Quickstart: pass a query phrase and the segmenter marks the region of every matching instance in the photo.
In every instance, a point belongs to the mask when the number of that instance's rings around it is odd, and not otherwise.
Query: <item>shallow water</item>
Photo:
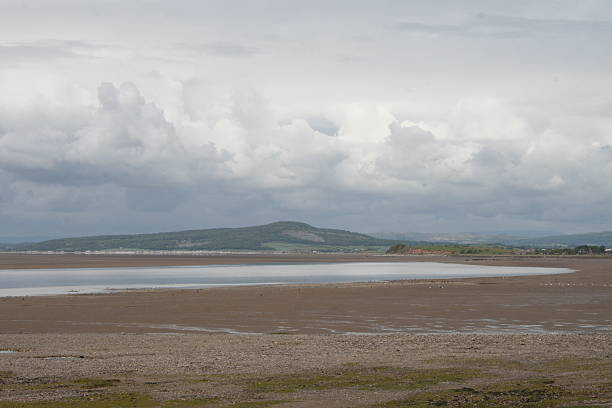
[[[418,262],[407,262],[405,263],[354,263],[239,265],[106,268],[36,269],[0,270],[0,296],[23,296],[110,292],[120,290],[155,288],[195,288],[238,285],[339,283],[413,279],[445,279],[475,277],[519,276],[564,273],[573,272],[568,268],[507,267]]]

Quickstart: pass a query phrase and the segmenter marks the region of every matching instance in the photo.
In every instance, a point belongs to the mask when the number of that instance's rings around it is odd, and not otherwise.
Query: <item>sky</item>
[[[536,235],[612,230],[612,2],[605,0],[477,1],[423,0],[241,0],[0,0],[0,243],[81,235],[148,232],[257,225],[284,219],[364,232],[495,232]]]

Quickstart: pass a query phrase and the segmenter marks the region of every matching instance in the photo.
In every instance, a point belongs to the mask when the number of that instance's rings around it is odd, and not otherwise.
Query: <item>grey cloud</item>
[[[107,46],[93,44],[85,41],[69,40],[39,40],[41,41],[21,42],[8,42],[0,43],[0,61],[7,63],[34,60],[44,61],[73,58],[92,58],[92,52],[107,48]]]
[[[53,122],[39,116],[27,129],[22,128],[16,118],[7,115],[3,118],[4,128],[0,140],[2,148],[0,166],[4,171],[33,182],[45,184],[80,185],[96,185],[110,182],[125,186],[146,184],[152,182],[160,186],[192,182],[190,170],[194,167],[189,161],[175,167],[174,162],[179,157],[187,158],[195,152],[199,160],[196,167],[201,171],[221,160],[213,147],[206,144],[189,153],[178,139],[173,125],[166,121],[161,110],[153,104],[147,103],[134,85],[127,83],[118,88],[109,83],[103,83],[98,90],[100,108],[88,117],[82,112],[79,119]]]
[[[183,214],[181,219],[205,220],[197,212],[197,203],[204,204],[215,219],[229,219],[232,211],[242,214],[234,222],[254,223],[258,219],[280,214],[319,219],[354,220],[355,214],[370,214],[371,221],[383,226],[387,223],[379,214],[393,211],[403,213],[411,223],[433,212],[448,225],[455,219],[512,217],[523,218],[546,225],[559,224],[570,214],[581,216],[581,211],[564,204],[563,210],[550,211],[551,202],[575,203],[587,190],[594,194],[612,187],[600,179],[584,180],[588,166],[609,162],[605,147],[574,150],[572,163],[560,162],[543,135],[518,136],[542,140],[535,148],[528,143],[490,139],[462,130],[462,122],[447,124],[459,137],[442,136],[422,125],[391,121],[379,140],[367,142],[346,137],[351,123],[338,122],[339,136],[331,137],[312,128],[309,121],[297,119],[282,123],[276,121],[257,93],[236,94],[229,111],[218,121],[231,124],[239,136],[237,142],[218,147],[211,140],[227,141],[228,134],[198,134],[202,141],[188,145],[191,137],[178,131],[174,124],[165,119],[163,110],[147,100],[134,85],[128,83],[118,87],[106,82],[98,88],[99,107],[91,113],[81,112],[74,123],[66,119],[51,121],[40,115],[27,129],[9,116],[3,117],[2,152],[0,167],[12,192],[5,197],[0,214],[27,214],[31,212],[51,214],[95,214],[103,220],[110,216],[109,210],[134,217],[133,228],[146,225],[147,213]],[[480,110],[477,117],[459,117],[463,120],[481,122],[493,113],[489,110]],[[501,120],[492,105],[494,120]],[[570,139],[565,139],[570,146],[579,146]]]
[[[500,147],[495,146],[486,146],[472,156],[470,162],[484,169],[491,173],[493,169],[497,173],[506,171],[508,167],[517,166],[521,165],[519,156],[513,155],[511,151],[506,151]]]
[[[55,47],[49,47],[38,45],[30,45],[0,44],[0,61],[7,63],[25,60],[44,60],[66,58],[72,58],[77,57],[77,54],[69,50]]]
[[[594,20],[590,21],[562,19],[521,18],[512,16],[496,15],[482,13],[477,16],[477,25],[492,27],[505,28],[511,31],[523,31],[533,33],[565,33],[565,34],[582,32],[608,35],[612,34],[612,22]]]
[[[330,136],[334,136],[338,134],[339,128],[334,122],[323,116],[310,116],[306,120],[311,128],[317,131],[325,134]]]
[[[436,24],[406,21],[397,23],[392,27],[406,32],[436,35],[449,35],[469,37],[485,37],[495,39],[529,37],[537,35],[567,36],[585,34],[589,34],[608,37],[612,36],[612,22],[602,21],[589,21],[558,19],[541,19],[479,13],[479,14],[467,20],[463,23],[454,25],[446,24]]]
[[[35,7],[7,6],[0,17],[0,30],[6,40],[0,47],[0,226],[21,235],[133,232],[254,224],[280,219],[299,219],[317,224],[364,230],[583,230],[597,225],[611,227],[612,167],[608,88],[610,80],[610,22],[612,7],[606,2],[562,2],[418,1],[260,2],[180,1],[97,2],[63,1],[29,1]],[[46,38],[70,38],[76,41],[50,40]],[[17,26],[28,24],[27,35]]]
[[[412,149],[416,146],[435,142],[435,137],[432,133],[414,125],[403,127],[395,121],[390,126],[390,134],[387,141],[395,148],[403,150],[408,149]]]
[[[156,213],[173,211],[179,207],[182,202],[190,200],[192,193],[188,191],[179,188],[168,186],[134,186],[126,190],[126,201],[127,207],[130,211],[139,212],[152,212]]]
[[[409,32],[420,33],[440,34],[451,33],[460,33],[465,31],[465,26],[457,25],[432,24],[413,22],[398,22],[393,27],[400,30],[404,30]]]
[[[258,51],[256,47],[237,43],[227,42],[212,42],[214,43],[198,44],[177,44],[175,48],[188,51],[205,54],[218,57],[227,57],[231,58],[250,57],[254,56]]]
[[[206,50],[209,54],[217,56],[234,57],[248,57],[254,55],[256,51],[255,47],[251,47],[238,44],[224,43],[213,43],[215,44],[210,44],[205,47]]]

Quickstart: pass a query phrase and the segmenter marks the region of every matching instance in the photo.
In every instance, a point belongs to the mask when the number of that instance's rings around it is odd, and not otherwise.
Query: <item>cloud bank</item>
[[[143,5],[141,20],[133,26],[124,24],[132,9],[94,19],[87,10],[65,2],[66,10],[52,10],[51,24],[25,38],[5,26],[10,42],[0,44],[0,217],[5,240],[93,233],[136,232],[257,224],[286,218],[365,231],[498,231],[569,232],[612,228],[612,94],[610,88],[612,22],[587,20],[594,11],[612,13],[604,3],[580,10],[568,3],[564,16],[523,8],[523,16],[503,17],[504,7],[492,10],[477,2],[436,21],[423,5],[421,22],[400,3],[388,3],[403,13],[371,11],[367,5],[350,8],[342,27],[327,25],[328,17],[342,11],[342,4],[333,7],[314,4],[307,9],[321,20],[315,23],[285,13],[281,3],[271,2],[279,15],[256,13],[251,22],[238,12],[226,27],[217,27],[214,16],[232,11],[212,2],[205,11],[195,2],[179,2],[179,8],[160,25],[155,2]],[[26,11],[9,2],[2,5],[8,16],[25,15]],[[137,31],[164,33],[162,41],[152,42]],[[205,22],[194,23],[181,9],[200,13]],[[113,24],[117,32],[101,38],[97,29]],[[90,26],[64,26],[59,22],[77,18]],[[114,2],[101,2],[102,11],[117,10]],[[354,30],[366,19],[370,23],[365,30]],[[566,46],[582,45],[579,52]],[[27,15],[33,22],[41,16]]]

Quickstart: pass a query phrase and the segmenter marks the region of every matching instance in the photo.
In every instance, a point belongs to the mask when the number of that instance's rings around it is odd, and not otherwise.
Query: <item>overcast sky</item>
[[[612,2],[607,0],[475,1],[355,1],[51,0],[0,0],[0,241],[108,233],[127,233],[261,224],[283,219],[361,231],[565,233],[612,229]]]

